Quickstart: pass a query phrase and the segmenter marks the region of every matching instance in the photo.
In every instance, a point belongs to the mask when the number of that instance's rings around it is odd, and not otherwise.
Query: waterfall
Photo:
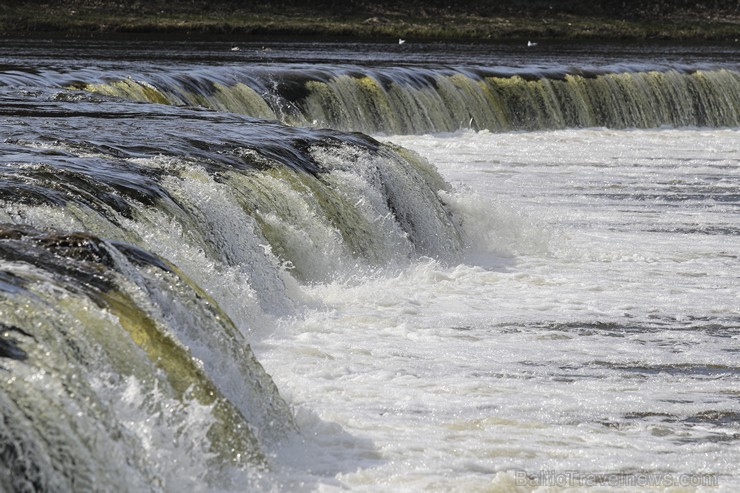
[[[740,125],[740,73],[726,69],[681,72],[676,70],[589,74],[567,73],[546,76],[532,75],[496,75],[484,70],[457,72],[448,70],[412,69],[404,68],[361,72],[333,70],[302,75],[289,72],[275,75],[268,81],[253,74],[230,73],[232,79],[244,79],[230,84],[216,74],[197,74],[76,84],[86,90],[133,100],[204,107],[282,121],[294,125],[324,126],[343,130],[395,134],[454,131],[461,128],[487,129],[493,131],[552,129],[587,127],[638,128],[698,126],[720,127]]]
[[[0,337],[7,349],[0,353],[0,409],[4,424],[0,434],[2,457],[0,486],[9,491],[99,490],[103,484],[116,488],[148,489],[152,483],[171,487],[177,472],[161,460],[168,455],[171,462],[190,462],[204,480],[225,465],[264,467],[265,461],[260,443],[285,433],[291,426],[291,416],[269,377],[252,355],[248,345],[227,317],[219,316],[218,307],[161,260],[131,245],[108,242],[89,234],[44,232],[27,226],[3,225],[0,229],[0,263],[2,270],[0,309],[3,314]],[[167,423],[171,431],[163,433],[156,423]]]
[[[0,237],[0,491],[232,491],[289,489],[315,474],[308,466],[283,485],[284,468],[330,464],[326,474],[354,473],[359,463],[333,459],[348,451],[343,445],[317,462],[285,459],[285,449],[307,456],[324,446],[301,432],[323,430],[345,443],[341,428],[284,398],[268,373],[270,346],[285,331],[302,331],[301,319],[335,309],[320,291],[351,291],[357,284],[372,305],[397,294],[387,286],[421,277],[455,292],[459,282],[444,273],[453,269],[486,295],[475,303],[493,306],[511,276],[479,266],[459,265],[482,243],[512,241],[526,245],[520,252],[545,250],[538,220],[520,227],[517,213],[500,220],[474,196],[453,188],[428,161],[413,152],[366,135],[452,132],[467,128],[497,132],[584,127],[635,128],[669,126],[737,127],[740,123],[740,75],[731,63],[690,68],[632,66],[630,70],[550,69],[475,66],[449,64],[403,63],[403,54],[361,68],[352,60],[273,62],[227,58],[222,54],[198,55],[193,49],[133,54],[113,42],[90,54],[87,46],[56,50],[24,40],[0,66]],[[467,138],[494,137],[483,131],[432,137],[456,165],[460,163],[456,144]],[[411,298],[398,320],[402,329],[408,316],[427,322]],[[454,321],[454,339],[468,341],[469,326]],[[382,455],[360,447],[350,453],[369,457],[368,468]],[[527,274],[513,286],[540,286],[544,282]],[[335,331],[354,329],[339,316]],[[372,322],[368,340],[374,345],[378,323]],[[484,152],[500,153],[499,140]],[[733,184],[722,180],[720,197]],[[369,409],[385,419],[385,410]]]
[[[270,450],[295,429],[291,412],[251,351],[248,340],[259,336],[271,317],[293,313],[298,280],[308,282],[409,261],[420,256],[452,257],[464,248],[460,224],[437,195],[448,187],[433,167],[418,156],[363,136],[295,129],[278,124],[173,107],[173,119],[135,110],[136,103],[97,102],[99,111],[91,117],[80,103],[44,97],[24,102],[24,125],[7,126],[0,161],[0,415],[6,424],[0,431],[0,490],[178,489],[180,466],[192,471],[187,477],[215,485],[225,467],[257,472],[268,469]],[[108,108],[125,132],[109,127]]]

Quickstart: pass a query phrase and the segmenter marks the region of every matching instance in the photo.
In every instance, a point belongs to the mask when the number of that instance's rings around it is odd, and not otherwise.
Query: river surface
[[[503,491],[738,491],[740,479],[740,51],[737,45],[484,45],[292,43],[226,44],[7,41],[0,50],[0,491]]]

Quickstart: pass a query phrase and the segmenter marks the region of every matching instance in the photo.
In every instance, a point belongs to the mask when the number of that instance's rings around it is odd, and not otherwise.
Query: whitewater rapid
[[[255,346],[259,358],[295,411],[306,441],[321,450],[315,456],[293,458],[313,475],[296,477],[318,491],[530,491],[539,487],[582,490],[601,485],[606,492],[632,490],[638,486],[666,490],[679,486],[699,491],[731,491],[738,487],[737,416],[740,297],[738,282],[740,171],[738,130],[681,129],[629,130],[584,129],[549,132],[495,134],[469,131],[446,135],[396,136],[385,139],[416,151],[434,163],[457,190],[442,198],[463,217],[473,242],[463,262],[448,264],[427,258],[406,269],[303,287],[317,306],[281,323],[276,331]]]

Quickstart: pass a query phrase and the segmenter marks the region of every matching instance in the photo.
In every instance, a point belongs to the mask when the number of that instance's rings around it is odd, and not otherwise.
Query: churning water
[[[740,487],[740,73],[737,48],[624,46],[536,48],[515,46],[245,45],[238,53],[219,45],[33,43],[5,43],[0,63],[0,491],[534,491],[586,490],[735,491]]]

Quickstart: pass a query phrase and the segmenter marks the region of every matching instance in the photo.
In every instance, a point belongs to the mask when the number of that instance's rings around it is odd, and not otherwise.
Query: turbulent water
[[[7,42],[0,54],[0,491],[464,491],[601,490],[735,491],[740,485],[740,289],[740,67],[737,48],[702,46],[521,46],[268,44],[263,45]]]

